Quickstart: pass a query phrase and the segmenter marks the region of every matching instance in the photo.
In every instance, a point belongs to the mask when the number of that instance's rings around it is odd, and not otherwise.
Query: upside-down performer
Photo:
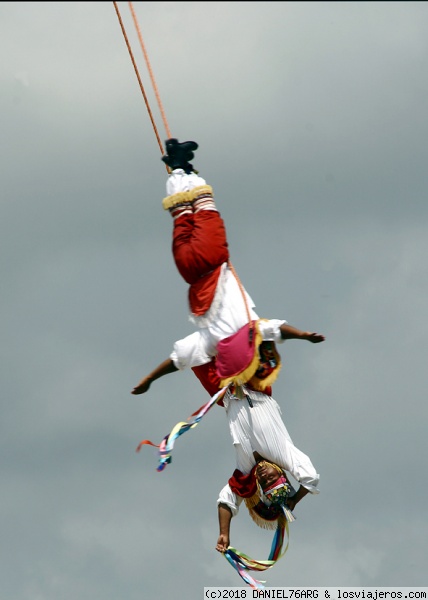
[[[227,485],[221,490],[217,503],[218,507],[219,535],[216,546],[216,550],[222,553],[228,561],[236,570],[243,580],[254,589],[263,589],[262,581],[255,579],[250,575],[248,571],[263,571],[272,567],[287,551],[289,532],[288,523],[295,520],[291,510],[309,490],[300,486],[297,494],[289,482],[285,470],[275,463],[267,461],[255,451],[253,457],[254,465],[249,472],[243,472],[238,469],[235,470]],[[275,531],[268,560],[255,560],[230,545],[230,525],[232,517],[236,515],[243,500],[253,520],[258,526]],[[317,493],[316,487],[312,493]]]
[[[319,477],[308,456],[295,447],[282,420],[280,408],[272,396],[271,387],[281,367],[281,360],[275,344],[291,339],[299,339],[317,343],[324,341],[324,335],[297,329],[284,320],[259,318],[250,297],[238,280],[230,263],[225,226],[214,200],[212,188],[195,172],[190,162],[198,145],[193,142],[178,143],[174,138],[166,142],[167,155],[162,158],[171,170],[167,182],[167,196],[163,201],[163,208],[169,211],[173,219],[173,255],[177,268],[189,286],[188,298],[191,320],[198,328],[194,333],[175,343],[169,358],[163,361],[131,391],[135,395],[147,392],[153,382],[164,375],[188,368],[192,370],[213,399],[223,390],[219,404],[224,406],[236,455],[236,472],[220,494],[218,502],[220,533],[216,548],[224,554],[246,582],[257,587],[258,583],[247,574],[248,570],[265,570],[280,558],[287,518],[293,521],[292,508],[308,493],[317,494]],[[269,561],[252,561],[229,546],[230,520],[238,511],[243,497],[254,515],[260,512],[255,522],[272,524],[276,531]],[[265,495],[255,502],[256,494],[263,490],[261,473],[260,485],[256,485],[256,465],[262,458],[292,475],[301,486],[290,498],[290,487],[283,472],[275,490],[265,490]],[[161,457],[160,471],[171,461],[170,452],[174,442],[169,435],[164,439],[167,449]],[[176,437],[196,424],[206,409],[191,423],[183,423],[174,432]],[[264,504],[277,507],[262,510]]]
[[[179,142],[174,138],[166,141],[167,154],[162,158],[171,170],[166,183],[167,195],[163,201],[163,208],[169,211],[173,219],[173,231],[172,250],[177,269],[189,286],[188,299],[190,313],[189,318],[199,328],[193,334],[175,343],[172,359],[177,369],[201,367],[216,357],[216,365],[221,387],[230,383],[238,385],[250,382],[255,389],[263,390],[274,382],[281,367],[281,360],[274,344],[287,339],[301,339],[316,343],[324,341],[324,336],[313,332],[304,332],[289,325],[283,320],[260,319],[254,309],[254,303],[238,279],[230,263],[228,245],[224,222],[215,204],[212,187],[196,173],[190,163],[198,146],[195,142]],[[256,373],[260,368],[260,353],[270,357],[269,373],[265,373],[263,377],[257,377]],[[134,394],[143,392],[147,383],[146,378],[133,390]],[[164,368],[172,368],[169,362]]]
[[[280,407],[271,395],[270,385],[263,391],[255,390],[250,383],[239,386],[228,385],[221,402],[225,409],[231,438],[235,452],[236,468],[228,483],[221,491],[217,502],[220,531],[216,547],[237,571],[244,581],[254,588],[263,587],[260,582],[250,576],[249,570],[262,571],[271,567],[287,551],[283,547],[288,529],[288,522],[294,520],[292,510],[308,494],[318,494],[319,476],[309,457],[295,446],[282,419]],[[236,515],[243,500],[256,524],[262,527],[275,530],[271,551],[267,561],[255,561],[230,546],[230,524],[232,517]],[[214,358],[200,370],[193,369],[208,392],[214,395],[220,386]],[[170,357],[144,379],[134,393],[140,394],[148,391],[152,382],[166,374],[179,371]],[[171,459],[171,451],[161,456],[160,471]],[[296,492],[290,484],[287,472],[300,484]],[[268,369],[269,365],[262,364],[261,370]]]

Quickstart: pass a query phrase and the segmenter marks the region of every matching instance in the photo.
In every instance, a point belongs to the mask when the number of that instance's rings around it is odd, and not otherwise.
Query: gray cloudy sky
[[[428,2],[135,2],[134,4],[173,136],[199,142],[195,165],[214,188],[217,203],[227,223],[232,262],[263,317],[287,319],[292,325],[326,334],[321,346],[292,341],[280,347],[284,368],[273,391],[295,444],[310,456],[321,476],[321,494],[299,504],[287,555],[265,575],[269,586],[423,586],[427,584],[427,366]],[[223,410],[215,406],[200,424],[177,442],[172,465],[158,474],[156,451],[146,446],[138,455],[134,450],[143,437],[156,442],[209,398],[191,372],[174,374],[157,382],[146,396],[131,396],[131,388],[170,352],[173,342],[194,330],[187,319],[186,286],[177,273],[170,252],[172,220],[161,208],[167,174],[112,2],[0,2],[1,216],[0,222],[1,316],[1,597],[10,600],[128,600],[176,597],[199,600],[204,586],[240,586],[244,584],[215,548],[217,533],[216,495],[234,469],[234,455]],[[267,558],[272,535],[254,526],[244,508],[232,523],[232,544],[256,558]],[[119,5],[162,138],[166,138],[127,3]]]

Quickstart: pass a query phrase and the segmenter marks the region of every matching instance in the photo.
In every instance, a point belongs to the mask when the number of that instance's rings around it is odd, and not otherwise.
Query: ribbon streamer
[[[186,422],[180,422],[175,425],[169,434],[164,437],[160,444],[155,444],[148,440],[141,441],[136,450],[138,453],[143,445],[151,445],[159,448],[159,464],[157,468],[157,472],[164,470],[167,464],[171,463],[172,459],[172,452],[175,442],[179,437],[190,429],[194,428],[210,409],[215,404],[223,398],[229,386],[229,384],[218,391],[207,403],[190,416]]]
[[[287,551],[289,544],[289,532],[288,521],[284,526],[278,527],[275,531],[268,560],[256,560],[230,546],[224,554],[225,557],[232,566],[238,573],[243,580],[253,589],[258,590],[265,589],[263,584],[266,581],[257,580],[250,575],[247,571],[263,571],[272,567]],[[286,532],[287,536],[287,543],[284,549],[282,549],[285,538],[284,533]]]
[[[250,575],[248,571],[264,571],[272,567],[287,551],[289,544],[289,530],[288,523],[286,520],[285,525],[277,527],[274,534],[268,559],[266,560],[255,560],[231,546],[225,551],[224,556],[241,577],[252,589],[259,590],[265,589],[263,584],[265,581],[257,580]],[[142,440],[137,447],[135,451],[139,452],[143,445],[150,445],[159,448],[159,464],[156,471],[162,472],[168,464],[172,462],[172,452],[176,441],[182,434],[195,427],[210,409],[219,401],[224,397],[230,385],[229,384],[216,393],[210,400],[191,415],[186,422],[180,422],[175,425],[169,434],[164,437],[160,444],[155,444],[149,440]],[[285,531],[287,535],[287,544],[283,550],[283,546],[285,539]]]

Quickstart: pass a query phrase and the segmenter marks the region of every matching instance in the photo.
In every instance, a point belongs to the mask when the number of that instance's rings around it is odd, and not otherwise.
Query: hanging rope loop
[[[128,2],[141,47],[152,84],[152,85],[158,105],[165,129],[168,140],[172,137],[168,124],[165,113],[156,82],[154,76],[146,49],[138,22],[136,14],[134,10],[132,2]]]
[[[153,73],[146,48],[143,40],[137,17],[132,2],[128,3],[144,57],[151,81],[158,105],[166,132],[167,140],[172,137],[158,89]],[[161,141],[159,135],[145,90],[137,66],[129,41],[118,6],[116,1],[113,2],[120,25],[138,81],[149,115],[158,143],[162,156],[165,152]],[[229,260],[228,265],[236,279],[243,298],[249,323],[251,323],[251,317],[244,289],[240,280],[231,262]],[[172,171],[167,166],[167,172],[170,173]]]
[[[113,2],[119,22],[128,50],[131,59],[138,81],[149,115],[159,146],[162,156],[164,153],[164,149],[157,129],[146,93],[141,79],[135,59],[125,29],[120,13],[117,2]]]

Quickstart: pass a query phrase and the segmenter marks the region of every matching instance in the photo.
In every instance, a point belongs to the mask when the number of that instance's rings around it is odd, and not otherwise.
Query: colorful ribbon
[[[289,544],[289,531],[288,522],[286,521],[284,526],[277,527],[275,531],[268,560],[255,560],[231,546],[225,551],[224,556],[245,582],[253,589],[259,590],[265,589],[263,585],[264,581],[259,581],[251,576],[247,571],[263,571],[272,567],[287,551]],[[140,451],[143,445],[150,445],[159,448],[159,464],[157,468],[159,472],[165,469],[166,465],[172,462],[172,452],[175,442],[182,434],[195,427],[210,409],[215,404],[225,397],[229,384],[217,392],[210,400],[191,415],[186,422],[180,422],[175,425],[169,434],[165,436],[160,444],[155,444],[148,440],[141,441],[137,447],[136,452]],[[284,533],[286,532],[287,536],[287,544],[282,550],[285,538]]]
[[[159,448],[159,464],[156,471],[163,471],[167,464],[171,463],[172,457],[172,452],[176,439],[190,429],[195,427],[203,417],[211,408],[215,404],[223,398],[229,386],[229,384],[218,391],[209,401],[189,417],[186,422],[180,422],[175,425],[169,434],[165,436],[160,444],[155,444],[148,440],[141,441],[136,450],[138,453],[143,445],[151,445]]]
[[[253,589],[259,590],[264,588],[263,584],[266,581],[260,581],[252,577],[248,572],[249,570],[258,571],[263,571],[272,567],[287,551],[289,544],[289,532],[288,521],[284,526],[278,527],[275,531],[268,560],[256,560],[230,546],[224,554],[225,557],[232,566],[238,573],[243,580]],[[286,547],[282,550],[285,538],[284,533],[286,532],[287,536],[287,542]]]

